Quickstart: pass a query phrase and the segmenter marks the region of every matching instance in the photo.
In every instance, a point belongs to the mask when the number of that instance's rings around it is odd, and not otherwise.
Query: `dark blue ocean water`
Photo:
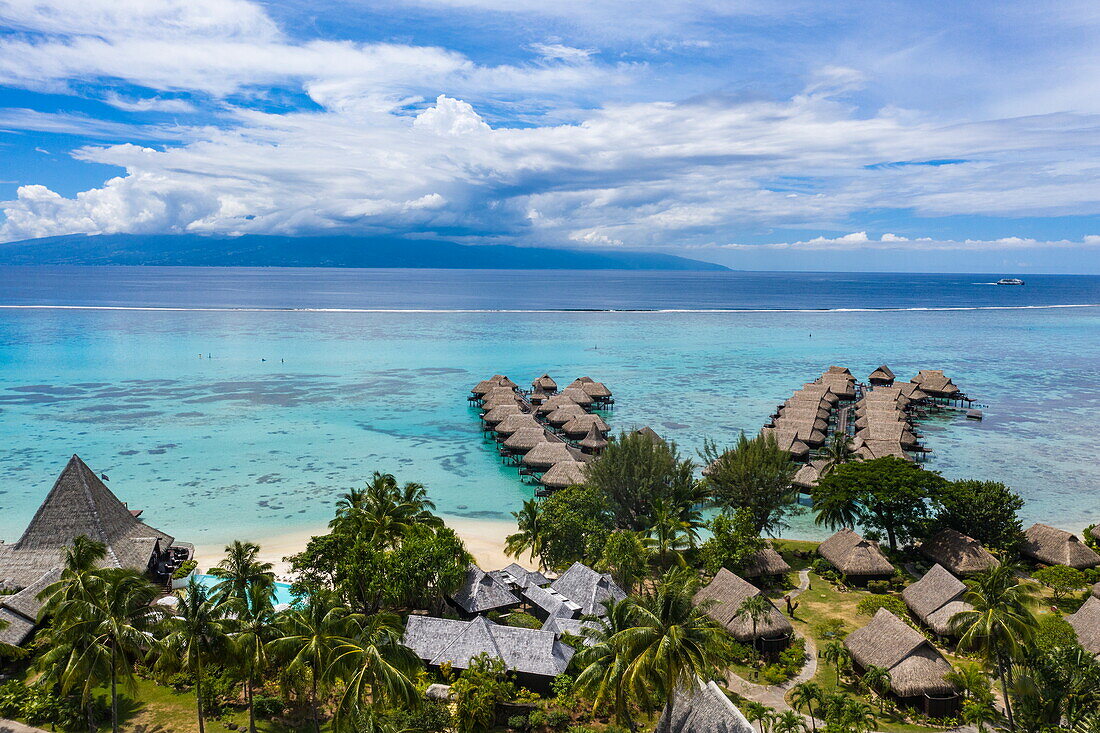
[[[234,538],[259,539],[323,528],[339,495],[378,469],[424,483],[444,514],[501,525],[532,491],[484,440],[465,397],[474,382],[498,372],[525,384],[548,370],[559,381],[589,374],[612,387],[618,404],[608,418],[614,429],[650,425],[693,455],[707,438],[730,444],[741,431],[756,432],[779,401],[835,363],[863,377],[885,362],[904,380],[924,368],[942,368],[985,409],[982,423],[945,415],[922,427],[932,467],[949,476],[1003,480],[1026,497],[1025,518],[1077,530],[1100,519],[1100,465],[1095,454],[1100,425],[1100,307],[1059,307],[1100,303],[1100,277],[1032,276],[1024,287],[990,286],[1000,275],[819,274],[156,268],[0,268],[0,539],[16,539],[70,454],[78,453],[97,470],[109,474],[113,490],[162,529],[209,548]],[[812,538],[821,532],[802,516],[788,534]]]

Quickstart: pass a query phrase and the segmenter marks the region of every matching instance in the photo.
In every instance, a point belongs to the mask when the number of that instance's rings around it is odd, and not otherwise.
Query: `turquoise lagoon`
[[[923,368],[942,368],[985,409],[982,423],[948,415],[923,425],[930,466],[949,476],[1002,480],[1026,498],[1025,522],[1042,521],[1076,531],[1100,519],[1100,308],[762,312],[367,312],[359,310],[196,310],[193,302],[177,310],[98,310],[57,308],[0,310],[0,538],[16,540],[70,454],[79,453],[131,507],[143,509],[152,524],[187,540],[206,545],[324,526],[339,495],[379,470],[425,484],[444,515],[503,521],[533,492],[483,438],[466,393],[476,381],[499,371],[524,384],[546,371],[561,381],[588,374],[613,388],[617,404],[607,417],[615,429],[649,425],[693,455],[708,437],[724,444],[758,429],[778,402],[831,364],[846,365],[861,377],[885,362],[903,379]],[[795,520],[789,536],[821,536],[806,516]]]

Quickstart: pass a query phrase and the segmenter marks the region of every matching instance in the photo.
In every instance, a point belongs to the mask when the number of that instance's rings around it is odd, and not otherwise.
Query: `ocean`
[[[496,372],[525,384],[547,371],[562,383],[584,374],[609,384],[617,403],[606,417],[614,429],[650,426],[694,457],[707,437],[723,445],[759,429],[777,403],[832,364],[846,365],[860,378],[886,363],[904,380],[923,368],[943,368],[985,413],[981,423],[947,414],[921,426],[931,467],[947,476],[1005,481],[1025,497],[1024,522],[1042,521],[1074,531],[1100,519],[1100,306],[1100,276],[1029,276],[1024,287],[991,285],[1000,275],[269,269],[231,268],[0,267],[0,539],[15,541],[73,452],[110,478],[110,487],[153,525],[202,546],[323,527],[340,495],[378,470],[425,484],[443,515],[504,522],[534,490],[502,463],[465,400],[471,385]],[[819,539],[823,534],[806,515],[796,518],[787,536]]]

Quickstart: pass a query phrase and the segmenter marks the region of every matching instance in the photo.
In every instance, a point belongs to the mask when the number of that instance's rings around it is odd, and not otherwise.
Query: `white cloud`
[[[559,43],[536,43],[531,45],[531,48],[542,57],[549,59],[571,62],[580,62],[585,61],[591,56],[596,53],[596,49],[586,49],[578,48]]]
[[[1068,250],[1100,247],[1100,236],[1088,235],[1077,241],[1065,240],[1042,240],[1020,237],[1009,237],[986,240],[976,239],[956,240],[925,237],[910,239],[887,234],[878,240],[867,237],[865,233],[861,232],[835,238],[817,237],[809,240],[760,244],[744,244],[734,243],[712,246],[720,249],[745,251],[766,250],[817,252],[874,251],[900,251],[919,252],[958,251],[989,252],[1048,249]]]
[[[104,97],[104,101],[116,108],[133,112],[165,112],[188,113],[195,112],[196,108],[188,100],[155,97],[143,98],[127,98],[111,91]]]

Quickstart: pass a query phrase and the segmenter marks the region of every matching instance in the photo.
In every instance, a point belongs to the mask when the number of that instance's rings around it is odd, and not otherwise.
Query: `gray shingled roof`
[[[581,606],[563,595],[552,588],[544,588],[537,586],[529,586],[522,590],[522,594],[529,602],[538,607],[549,617],[573,618],[581,614]]]
[[[576,562],[570,568],[551,584],[550,588],[578,604],[583,615],[605,615],[604,600],[624,600],[627,595],[608,574],[600,574],[580,562]]]
[[[522,601],[512,593],[508,584],[491,573],[487,573],[475,565],[471,565],[468,569],[463,585],[452,597],[453,602],[468,613],[481,613],[496,609],[506,608],[517,605]]]
[[[654,733],[754,733],[754,730],[746,718],[714,681],[703,683],[699,681],[698,686],[690,691],[677,690],[671,714],[663,713]]]
[[[593,621],[584,621],[579,619],[558,617],[551,616],[543,623],[542,630],[552,632],[557,634],[568,633],[574,636],[583,638],[583,642],[584,646],[592,646],[596,641],[585,633],[585,629],[600,629],[600,624]]]
[[[517,563],[513,563],[503,569],[494,573],[503,574],[504,578],[509,582],[520,588],[525,588],[533,585],[538,586],[547,585],[550,581],[541,572],[529,570],[521,566]]]
[[[436,666],[448,661],[455,669],[466,669],[471,659],[483,652],[502,660],[510,671],[549,677],[557,676],[565,671],[574,652],[572,648],[560,641],[555,633],[548,631],[497,625],[483,616],[467,622],[424,616],[409,616],[403,642],[428,664]]]

